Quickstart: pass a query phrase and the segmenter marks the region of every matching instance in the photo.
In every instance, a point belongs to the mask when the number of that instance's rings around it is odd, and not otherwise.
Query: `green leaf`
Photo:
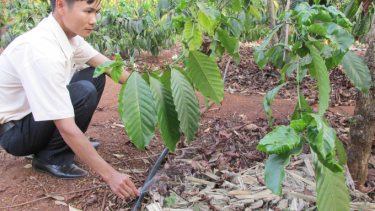
[[[330,39],[330,40],[334,46],[338,49],[342,50],[346,52],[349,47],[350,46],[351,46],[354,41],[354,39],[352,35],[347,31],[343,29],[338,25],[334,23],[330,22],[326,23],[323,23],[322,26],[326,28],[327,28],[327,33],[326,38]]]
[[[210,16],[217,24],[221,19],[221,13],[213,6],[207,6],[207,4],[203,2],[198,2],[197,5],[202,12],[207,16]]]
[[[282,196],[282,190],[281,183],[284,181],[285,177],[285,167],[289,164],[291,156],[300,154],[306,141],[301,134],[299,144],[291,151],[287,153],[281,154],[271,154],[268,159],[265,163],[265,181],[267,188],[269,188],[273,193],[277,195]]]
[[[220,72],[220,70],[214,60],[206,55],[200,52],[196,51],[189,51],[187,62],[187,71],[190,77],[195,84],[197,88],[202,94],[203,96],[207,96],[216,103],[220,103],[222,101],[224,94],[224,86]]]
[[[324,10],[319,10],[318,14],[315,17],[315,18],[324,22],[331,22],[332,19],[329,13],[330,12],[328,12]]]
[[[272,129],[273,126],[272,123],[273,118],[272,114],[271,103],[272,103],[274,98],[278,93],[281,88],[288,83],[284,83],[276,87],[272,90],[268,92],[266,96],[264,98],[262,102],[263,107],[266,114],[269,119],[269,123]]]
[[[345,55],[342,61],[343,68],[346,74],[350,80],[354,85],[357,88],[363,92],[366,93],[368,92],[371,85],[371,75],[369,70],[367,66],[361,58],[351,51],[348,51]]]
[[[261,14],[257,7],[253,5],[249,5],[249,12],[248,10],[249,14],[250,14],[257,18],[258,19],[259,19],[261,18]]]
[[[302,118],[305,114],[308,114],[313,112],[311,108],[306,100],[303,95],[299,95],[299,100],[296,105],[295,109],[291,118],[291,120],[298,120]]]
[[[241,1],[239,0],[233,0],[233,2],[232,9],[237,12],[241,12],[242,10]]]
[[[123,85],[124,89],[120,93],[118,108],[119,115],[123,122],[129,137],[135,145],[139,148],[144,150],[146,146],[150,143],[152,138],[154,137],[155,127],[157,120],[155,105],[150,89],[147,83],[142,78],[137,72],[133,72],[126,81],[126,84]]]
[[[343,146],[343,144],[336,136],[335,141],[336,150],[339,158],[339,163],[342,167],[343,166],[348,162],[346,161],[348,160],[346,152]]]
[[[171,69],[167,69],[169,70],[164,71],[162,77],[161,75],[160,80],[165,87],[170,91],[172,92],[171,85]]]
[[[292,48],[292,51],[295,51],[302,46],[302,45],[300,41],[296,41]]]
[[[198,18],[199,24],[203,26],[207,33],[212,36],[214,34],[214,30],[217,26],[215,22],[211,19],[212,18],[208,16],[208,17],[203,13],[199,13]]]
[[[170,92],[160,81],[151,77],[150,80],[150,86],[153,97],[155,100],[156,107],[159,125],[159,129],[161,133],[161,136],[167,147],[173,152],[175,151],[176,145],[180,140],[181,134],[179,130],[179,124],[180,124],[173,100],[172,94]]]
[[[190,40],[189,48],[190,50],[194,50],[199,49],[203,41],[202,34],[203,33],[199,30],[197,28],[193,22],[194,21],[189,21],[185,23],[185,28],[183,34],[183,38]]]
[[[324,61],[316,49],[312,46],[306,43],[305,45],[309,48],[312,59],[312,61],[314,65],[314,67],[317,72],[317,79],[318,83],[319,97],[318,97],[320,102],[319,105],[319,115],[323,115],[328,107],[329,103],[329,94],[331,90],[330,85],[328,73],[327,69],[325,65]]]
[[[204,102],[205,103],[206,111],[209,109],[209,105],[210,99],[207,97],[203,96]]]
[[[335,152],[333,149],[332,151],[327,157],[323,157],[323,156],[319,151],[317,148],[317,143],[319,138],[320,132],[316,126],[315,126],[308,127],[306,135],[309,139],[310,146],[312,150],[312,151],[316,153],[318,157],[318,159],[322,164],[333,172],[336,173],[340,173],[344,172],[343,168],[340,165],[335,159]]]
[[[265,56],[265,49],[268,45],[271,39],[274,35],[284,24],[279,24],[273,28],[264,40],[261,46],[257,47],[259,46],[254,47],[254,56],[256,64],[258,65],[261,70],[266,64],[269,58]]]
[[[167,206],[173,208],[175,205],[176,200],[177,196],[175,194],[171,194],[170,196],[165,198],[165,200],[167,204]]]
[[[93,76],[95,78],[99,77],[100,75],[104,73],[108,70],[116,66],[122,66],[123,64],[123,62],[117,61],[109,61],[102,63],[102,64],[95,68],[95,70]]]
[[[333,150],[334,150],[335,144],[335,139],[336,135],[335,134],[335,130],[329,126],[325,119],[320,115],[314,114],[310,114],[311,117],[313,117],[316,123],[317,127],[317,129],[319,133],[316,140],[314,140],[316,147],[317,151],[321,154],[322,154],[323,158],[327,158],[331,155]]]
[[[238,65],[241,59],[239,54],[238,52],[239,44],[238,40],[234,37],[230,37],[227,30],[218,29],[216,30],[219,36],[219,39],[222,45],[225,47],[229,54],[233,56],[236,61],[237,66]]]
[[[310,33],[314,33],[322,36],[325,37],[327,32],[327,29],[320,24],[318,23],[314,24],[309,26],[309,31]]]
[[[302,132],[306,127],[307,126],[306,122],[302,119],[298,119],[300,120],[292,120],[290,126],[292,128],[298,133]]]
[[[343,173],[334,173],[320,163],[318,159],[316,154],[312,151],[314,166],[315,164],[315,169],[317,197],[317,205],[319,210],[332,210],[349,211],[351,208],[350,203],[351,199],[349,195],[349,189],[345,186],[346,179]]]
[[[257,150],[265,152],[269,154],[282,154],[287,153],[294,149],[299,143],[300,142],[300,138],[293,128],[289,127],[291,126],[280,125],[280,126],[276,128],[276,129],[269,133],[259,141],[257,148]]]
[[[282,69],[281,74],[280,72],[281,78],[279,82],[280,83],[285,83],[285,74],[288,69],[288,68],[293,64],[289,63],[285,65],[284,66]]]
[[[122,65],[120,66],[114,66],[112,69],[110,74],[113,81],[117,83],[118,83],[118,82],[122,75],[123,69],[122,70]]]
[[[178,118],[180,122],[180,125],[186,137],[188,142],[193,140],[197,131],[199,127],[200,113],[199,106],[199,102],[195,94],[195,92],[189,81],[186,78],[180,71],[173,69],[172,68],[171,73],[172,91],[173,99],[176,109],[178,113]]]
[[[308,11],[301,11],[301,13],[300,11],[296,17],[297,22],[299,26],[303,26],[301,25],[307,26],[311,25],[313,21],[312,21],[314,16]]]

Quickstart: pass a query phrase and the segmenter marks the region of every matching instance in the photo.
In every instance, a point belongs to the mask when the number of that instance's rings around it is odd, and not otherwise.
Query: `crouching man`
[[[105,75],[96,78],[92,78],[95,67],[109,60],[92,48],[82,37],[88,37],[96,24],[97,13],[100,8],[100,0],[50,0],[53,12],[33,29],[17,38],[6,48],[0,56],[0,145],[9,153],[16,156],[34,155],[32,162],[33,169],[38,172],[47,173],[57,178],[64,179],[73,179],[85,176],[87,172],[73,164],[75,154],[101,176],[115,194],[121,198],[134,197],[140,194],[128,177],[116,171],[101,158],[84,134],[101,97],[105,83]],[[86,64],[91,67],[76,72],[77,65]],[[123,83],[129,75],[125,70],[119,83]],[[110,70],[105,74],[110,75]]]

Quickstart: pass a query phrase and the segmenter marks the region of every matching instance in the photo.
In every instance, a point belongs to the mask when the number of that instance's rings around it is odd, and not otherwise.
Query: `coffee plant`
[[[285,168],[289,163],[291,156],[300,154],[305,143],[309,143],[314,162],[317,187],[317,205],[320,210],[350,210],[350,203],[349,191],[345,184],[345,179],[343,166],[346,162],[346,153],[334,130],[323,117],[329,104],[329,94],[331,90],[328,71],[341,63],[346,74],[355,87],[364,92],[368,92],[371,85],[371,76],[368,68],[361,58],[349,50],[349,46],[354,42],[353,36],[343,28],[353,26],[343,13],[332,6],[315,5],[311,6],[305,2],[296,6],[294,10],[283,12],[279,18],[280,24],[275,27],[265,39],[262,45],[254,48],[254,59],[261,69],[269,62],[273,62],[277,66],[282,68],[281,73],[280,85],[268,92],[263,101],[263,107],[269,119],[270,126],[274,128],[272,124],[273,119],[271,105],[274,98],[282,87],[291,83],[296,85],[298,100],[289,126],[282,125],[276,128],[260,140],[257,149],[269,153],[269,158],[265,164],[265,182],[268,188],[278,195],[282,194],[281,184],[285,177]],[[314,113],[300,91],[300,84],[308,72],[312,79],[316,78],[319,94],[319,113]],[[283,41],[268,48],[269,39],[287,22],[294,29],[287,44]],[[287,77],[293,73],[297,76],[295,80],[287,81]],[[336,162],[336,150],[340,160]]]
[[[200,117],[199,103],[194,90],[199,91],[206,99],[210,99],[217,104],[222,101],[224,94],[224,86],[218,65],[215,61],[216,57],[221,57],[226,50],[233,57],[238,65],[241,59],[238,52],[237,27],[243,27],[243,23],[238,17],[246,6],[242,1],[230,1],[213,0],[205,1],[193,0],[187,1],[181,0],[173,3],[175,7],[171,9],[174,16],[171,16],[171,25],[182,38],[182,50],[175,62],[166,65],[167,70],[163,72],[157,71],[144,73],[141,77],[133,64],[126,64],[118,54],[116,61],[109,61],[97,67],[93,77],[97,77],[112,67],[111,77],[116,83],[121,76],[122,66],[127,66],[132,73],[123,85],[119,97],[118,110],[130,139],[139,148],[144,150],[154,136],[155,124],[161,132],[161,136],[166,145],[172,152],[181,138],[181,130],[189,143],[193,140],[198,129]],[[170,5],[171,1],[159,0],[157,16],[169,19],[164,15],[172,12],[164,9],[167,1]],[[183,64],[182,68],[176,65],[181,59]],[[248,1],[247,5],[251,5]]]
[[[41,19],[47,16],[50,10],[50,6],[46,0],[42,1],[34,1],[30,2],[29,0],[15,0],[13,1],[8,1],[6,6],[2,1],[0,4],[0,47],[5,48],[13,39],[31,29],[39,23]]]
[[[124,57],[134,57],[136,52],[141,53],[144,51],[151,52],[153,56],[157,56],[161,52],[163,48],[170,47],[174,44],[174,29],[170,27],[172,18],[174,13],[168,10],[174,6],[171,2],[161,6],[160,5],[160,1],[158,7],[151,2],[147,1],[138,7],[135,3],[128,1],[121,0],[116,3],[117,7],[111,3],[102,3],[102,10],[98,15],[97,19],[98,23],[94,29],[94,32],[86,40],[97,50],[110,56],[114,54],[118,53]],[[159,9],[164,13],[161,17]]]

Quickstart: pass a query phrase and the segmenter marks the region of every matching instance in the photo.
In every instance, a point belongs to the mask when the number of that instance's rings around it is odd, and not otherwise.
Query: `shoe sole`
[[[45,173],[55,178],[59,179],[68,180],[72,180],[81,178],[87,175],[87,174],[83,176],[79,177],[71,178],[59,178],[46,171],[39,169],[38,169],[33,166],[33,170],[38,173],[41,174]]]

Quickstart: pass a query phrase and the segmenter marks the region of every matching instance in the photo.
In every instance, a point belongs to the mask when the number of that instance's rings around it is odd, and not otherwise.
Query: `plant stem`
[[[188,50],[187,48],[177,60],[176,60],[171,64],[169,65],[173,65],[176,64],[184,55],[185,57],[185,55]]]
[[[297,92],[298,100],[299,108],[300,116],[302,117],[301,103],[300,96],[299,78],[300,72],[299,74],[300,69],[299,62],[299,57],[297,57]]]
[[[224,5],[220,7],[219,11],[220,11],[232,0],[228,0],[228,1],[224,3]]]

